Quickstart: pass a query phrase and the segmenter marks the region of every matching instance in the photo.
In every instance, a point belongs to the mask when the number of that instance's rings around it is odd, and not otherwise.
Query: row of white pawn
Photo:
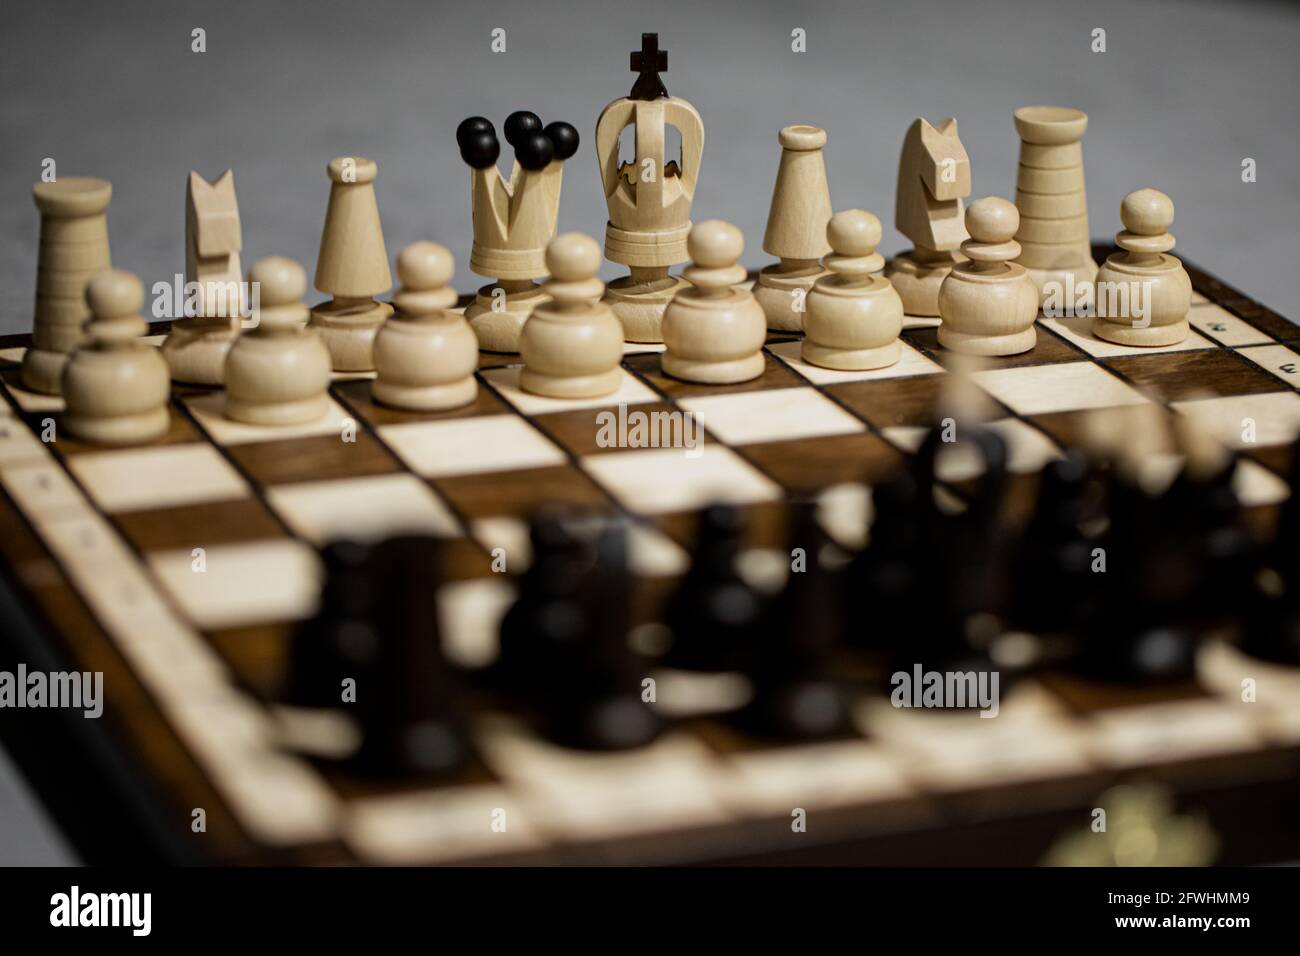
[[[170,375],[161,351],[142,343],[144,288],[134,274],[112,269],[89,282],[87,342],[71,356],[62,376],[68,431],[105,445],[146,441],[167,431]],[[393,299],[394,312],[374,336],[375,400],[395,407],[429,412],[469,404],[477,394],[478,339],[463,316],[454,312],[453,255],[439,244],[422,240],[405,248],[396,261],[401,286]],[[255,263],[248,280],[259,292],[258,325],[236,338],[224,361],[227,418],[260,425],[286,425],[318,419],[327,411],[332,361],[317,332],[307,326],[306,279],[300,264],[275,256]],[[520,334],[521,388],[550,398],[586,398],[615,393],[622,382],[623,327],[602,297],[601,249],[591,237],[573,232],[553,238],[546,250],[548,301],[536,307]],[[713,384],[743,382],[763,374],[766,314],[743,283],[743,234],[733,225],[713,219],[693,226],[688,238],[687,282],[668,305],[663,317],[663,372],[683,380]],[[904,305],[883,272],[880,221],[867,211],[853,209],[834,214],[826,227],[831,252],[804,302],[802,358],[812,364],[841,371],[886,368],[900,359]],[[947,349],[981,355],[1011,355],[1033,348],[1040,294],[1016,259],[1017,208],[1005,199],[986,197],[968,206],[963,257],[944,279],[939,292],[939,342]],[[1097,281],[1142,280],[1151,290],[1152,307],[1143,324],[1099,309],[1093,334],[1129,345],[1167,345],[1186,336],[1190,286],[1180,262],[1170,255],[1173,206],[1167,195],[1142,189],[1126,197],[1120,213],[1127,229],[1117,238],[1122,249],[1104,265]]]
[[[149,327],[141,315],[145,297],[143,285],[133,273],[113,269],[95,276],[87,285],[86,298],[91,314],[84,343],[71,354],[60,379],[66,407],[64,426],[71,435],[102,444],[128,444],[156,439],[168,430],[171,372],[162,350],[142,341]],[[258,325],[235,338],[224,358],[225,415],[233,420],[258,424],[289,424],[318,419],[327,411],[331,367],[329,355],[316,332],[305,327],[309,313],[302,301],[307,281],[302,267],[291,259],[272,257],[258,261],[249,274],[250,285],[259,289]]]

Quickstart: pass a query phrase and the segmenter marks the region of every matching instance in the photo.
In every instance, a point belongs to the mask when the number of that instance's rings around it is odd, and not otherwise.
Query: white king
[[[686,100],[669,96],[658,73],[667,69],[667,53],[658,49],[658,34],[643,34],[641,50],[631,53],[631,69],[639,74],[630,95],[613,101],[601,112],[596,129],[596,147],[609,214],[605,238],[605,257],[630,267],[630,275],[608,285],[607,300],[622,323],[627,340],[640,342],[661,342],[662,313],[683,280],[669,276],[669,267],[686,261],[691,208],[697,183],[704,140],[703,122],[697,110]],[[620,133],[631,125],[635,130],[635,156],[633,162],[621,162],[619,152]],[[666,127],[675,127],[680,135],[681,157],[665,157]]]

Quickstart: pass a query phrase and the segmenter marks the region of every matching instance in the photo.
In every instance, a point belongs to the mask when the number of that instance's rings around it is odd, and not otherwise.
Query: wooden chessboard
[[[397,411],[373,404],[366,377],[336,380],[329,416],[312,425],[270,430],[224,421],[218,392],[176,388],[170,433],[147,446],[109,451],[58,434],[61,401],[24,392],[17,382],[25,335],[0,339],[0,533],[9,659],[35,668],[103,671],[107,710],[99,722],[51,712],[0,712],[9,745],[78,846],[92,858],[331,863],[820,861],[894,863],[1040,862],[1058,836],[1084,828],[1100,794],[1120,780],[1152,780],[1172,791],[1180,809],[1203,809],[1220,837],[1222,862],[1297,858],[1300,836],[1292,811],[1300,791],[1300,672],[1247,660],[1223,643],[1207,646],[1196,686],[1120,691],[1049,673],[1017,686],[1003,701],[999,719],[898,709],[864,692],[856,704],[859,738],[789,747],[745,739],[711,716],[728,689],[702,678],[665,675],[659,704],[680,720],[646,750],[605,756],[568,752],[542,741],[505,713],[482,712],[474,727],[481,760],[457,779],[427,783],[366,780],[339,768],[356,732],[346,718],[323,718],[275,704],[293,628],[312,612],[321,581],[316,547],[331,537],[426,531],[448,540],[441,613],[450,657],[471,669],[492,661],[497,623],[527,558],[526,517],[539,504],[555,500],[616,510],[629,517],[639,616],[648,620],[688,561],[693,512],[718,497],[746,506],[754,575],[776,565],[784,500],[817,497],[829,532],[848,548],[861,543],[868,484],[902,464],[920,443],[946,375],[932,320],[908,320],[900,363],[876,372],[835,372],[802,364],[795,336],[773,335],[760,379],[732,387],[685,384],[663,375],[656,346],[629,346],[620,393],[594,402],[533,397],[519,390],[517,356],[482,354],[480,396],[470,407],[432,415]],[[1170,349],[1128,349],[1091,338],[1086,319],[1040,319],[1037,347],[973,375],[998,409],[993,425],[1009,444],[1013,498],[1032,496],[1033,473],[1071,440],[1089,409],[1153,401],[1177,415],[1192,406],[1241,455],[1237,484],[1253,521],[1267,528],[1287,494],[1289,443],[1300,427],[1300,327],[1189,265],[1195,289],[1191,337]],[[622,403],[637,411],[696,411],[707,432],[702,455],[673,448],[601,448],[596,413]],[[957,499],[974,473],[955,455],[944,477]],[[1257,704],[1241,704],[1238,687],[1247,674],[1269,689]],[[807,833],[791,832],[792,808],[808,812]],[[508,574],[493,573],[494,548],[508,555]],[[1242,419],[1256,422],[1255,442],[1242,442]],[[192,832],[194,809],[206,811],[206,832]],[[39,440],[50,419],[59,439]]]

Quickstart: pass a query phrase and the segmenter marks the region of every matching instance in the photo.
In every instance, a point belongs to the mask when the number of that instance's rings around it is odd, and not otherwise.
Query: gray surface
[[[244,228],[245,265],[264,255],[285,253],[313,267],[328,189],[324,163],[334,155],[368,155],[379,163],[378,194],[390,255],[418,237],[444,241],[458,257],[457,286],[466,291],[480,282],[465,267],[470,242],[468,178],[451,136],[459,119],[478,112],[498,123],[519,107],[575,124],[585,141],[567,171],[559,226],[599,234],[606,218],[591,137],[599,109],[631,88],[627,57],[643,30],[658,30],[670,54],[668,89],[699,107],[708,133],[694,217],[731,219],[750,239],[743,261],[754,268],[768,259],[759,248],[778,156],[776,131],[794,121],[828,128],[827,166],[835,205],[868,207],[886,223],[885,253],[905,245],[891,226],[897,155],[906,126],[917,116],[956,115],[974,170],[975,195],[1013,196],[1017,145],[1010,112],[1035,101],[1083,108],[1092,117],[1084,148],[1093,236],[1114,233],[1123,194],[1149,184],[1173,195],[1180,252],[1283,313],[1300,317],[1300,296],[1292,279],[1300,176],[1296,155],[1300,81],[1300,10],[1283,4],[1162,2],[852,3],[510,3],[333,2],[219,5],[184,1],[164,4],[30,4],[6,10],[0,60],[0,331],[30,327],[38,220],[28,192],[44,157],[55,157],[61,175],[94,174],[115,183],[109,218],[114,262],[151,283],[182,269],[184,179],[191,167],[210,177],[234,166]],[[0,784],[0,857],[44,858],[43,836]],[[1258,160],[1259,182],[1242,184],[1239,165],[1246,155]],[[488,53],[489,31],[507,29],[508,53]],[[1109,52],[1088,51],[1093,27],[1107,29]],[[807,29],[808,53],[790,53],[790,30]],[[190,53],[190,30],[207,29],[207,53]]]

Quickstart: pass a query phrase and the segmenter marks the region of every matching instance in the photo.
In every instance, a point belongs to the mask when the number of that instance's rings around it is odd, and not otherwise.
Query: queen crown
[[[508,117],[504,127],[505,140],[515,149],[515,162],[508,182],[503,179],[496,165],[501,149],[492,123],[481,117],[469,117],[459,125],[456,136],[462,157],[472,170],[472,212],[474,233],[469,267],[477,274],[496,279],[514,280],[535,278],[546,274],[545,247],[556,231],[564,161],[576,152],[580,137],[571,124],[555,121],[544,128],[535,113],[519,111]]]

